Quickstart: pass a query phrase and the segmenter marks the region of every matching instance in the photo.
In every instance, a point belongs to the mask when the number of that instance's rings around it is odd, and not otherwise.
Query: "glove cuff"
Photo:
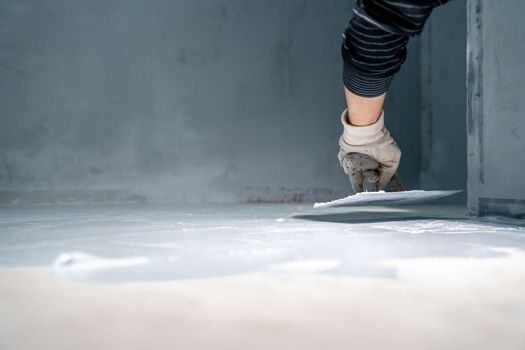
[[[384,127],[384,111],[382,111],[380,116],[378,120],[373,124],[365,126],[357,126],[350,124],[347,118],[348,114],[346,109],[342,114],[341,119],[344,129],[342,137],[346,144],[353,146],[359,146],[371,144],[379,142],[383,138],[387,132]]]

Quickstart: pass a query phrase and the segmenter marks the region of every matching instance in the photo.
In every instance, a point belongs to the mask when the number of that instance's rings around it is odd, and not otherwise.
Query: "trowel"
[[[463,192],[462,190],[451,190],[429,191],[419,190],[405,191],[401,183],[399,175],[396,173],[392,178],[390,184],[393,192],[379,191],[366,191],[354,194],[347,197],[324,203],[315,203],[313,208],[353,207],[351,206],[395,206],[412,205],[426,203],[442,198]]]

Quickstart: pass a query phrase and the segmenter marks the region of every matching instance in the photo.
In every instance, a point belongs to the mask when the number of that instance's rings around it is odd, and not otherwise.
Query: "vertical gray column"
[[[468,94],[467,98],[468,158],[468,202],[470,213],[474,215],[487,215],[491,214],[517,216],[525,216],[525,104],[523,98],[525,94],[525,70],[523,66],[525,59],[525,48],[522,44],[525,31],[522,24],[522,14],[525,9],[525,2],[518,0],[508,0],[500,3],[488,0],[468,0],[467,19],[468,24],[467,83]]]

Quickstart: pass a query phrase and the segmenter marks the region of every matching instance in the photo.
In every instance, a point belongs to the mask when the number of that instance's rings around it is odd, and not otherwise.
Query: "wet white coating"
[[[60,279],[72,282],[105,283],[160,281],[172,281],[236,275],[253,272],[266,272],[279,275],[320,273],[335,276],[365,276],[390,279],[396,277],[396,269],[385,265],[387,261],[405,259],[416,261],[421,258],[443,257],[458,258],[478,258],[503,257],[507,254],[498,249],[525,248],[525,231],[521,222],[488,221],[475,221],[464,216],[464,208],[429,206],[394,208],[374,207],[319,209],[288,205],[245,205],[182,207],[136,206],[5,208],[0,210],[0,267],[35,266],[52,266],[54,274]]]

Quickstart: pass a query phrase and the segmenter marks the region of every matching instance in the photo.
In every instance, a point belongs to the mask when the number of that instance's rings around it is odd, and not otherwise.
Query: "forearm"
[[[348,122],[355,126],[366,126],[375,123],[381,114],[386,94],[387,93],[374,97],[363,97],[355,94],[346,88],[345,89],[345,95],[348,108]]]

